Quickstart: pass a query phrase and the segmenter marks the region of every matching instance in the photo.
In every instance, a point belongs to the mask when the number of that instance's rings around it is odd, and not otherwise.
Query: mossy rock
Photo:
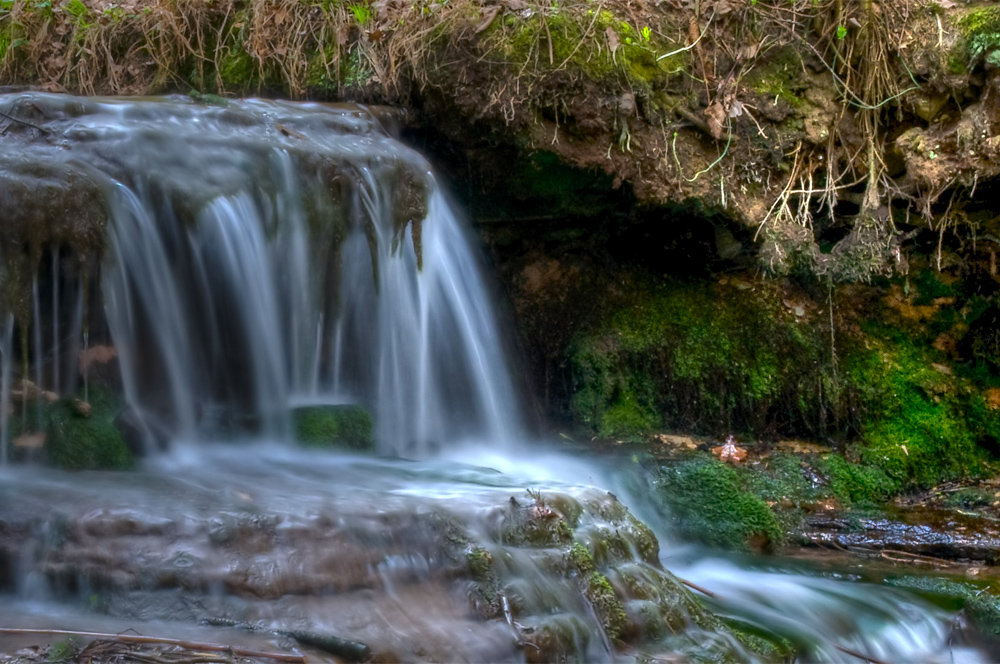
[[[584,582],[584,593],[594,610],[609,639],[613,642],[622,642],[628,623],[623,604],[616,595],[612,586],[607,577],[598,571],[594,571],[587,576]]]
[[[829,333],[785,310],[766,284],[755,290],[711,283],[691,283],[632,275],[621,293],[593,326],[575,337],[568,350],[571,383],[570,414],[578,425],[603,437],[635,441],[662,427],[711,434],[730,432],[771,430],[778,426],[808,432],[821,432],[833,393],[828,365]]]
[[[881,468],[850,463],[840,455],[827,455],[818,460],[817,467],[828,478],[831,490],[841,503],[847,506],[856,505],[860,506],[883,503],[888,500],[900,490],[900,483],[887,475]]]
[[[362,451],[374,450],[373,421],[368,411],[358,406],[340,405],[302,406],[291,413],[295,440],[303,446],[321,448],[335,448]]]
[[[669,508],[673,524],[683,537],[712,546],[736,550],[770,550],[784,542],[786,534],[778,519],[764,500],[746,489],[739,472],[729,465],[708,457],[694,457],[662,470],[658,484],[659,496]]]
[[[58,467],[70,470],[128,470],[134,466],[134,459],[122,435],[113,422],[118,409],[116,400],[110,395],[96,393],[91,395],[89,415],[82,414],[79,406],[68,400],[63,400],[48,407],[45,449],[49,462]]]

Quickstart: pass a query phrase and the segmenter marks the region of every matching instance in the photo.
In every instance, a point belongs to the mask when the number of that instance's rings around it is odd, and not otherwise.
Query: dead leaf
[[[301,140],[308,140],[306,136],[299,132],[284,125],[279,123],[274,126],[283,136],[295,138]]]
[[[609,26],[606,30],[606,36],[608,43],[609,50],[610,50],[613,57],[620,43],[619,38],[617,32],[613,28]]]
[[[704,110],[709,130],[714,139],[719,139],[723,136],[724,123],[727,114],[720,101],[717,100]]]
[[[474,34],[478,35],[488,29],[499,12],[500,8],[498,4],[493,6],[489,7],[483,12],[481,23],[477,27]]]
[[[338,46],[342,46],[348,42],[350,35],[350,23],[343,23],[338,29],[336,33],[335,40]]]
[[[721,461],[729,462],[735,464],[740,462],[747,457],[747,451],[737,445],[734,437],[730,435],[725,444],[712,449],[712,453],[720,458]]]
[[[523,0],[503,0],[503,4],[512,12],[519,12],[524,10],[528,8],[528,4]]]
[[[665,434],[658,434],[653,436],[658,443],[689,449],[697,449],[698,445],[691,436],[687,436]]]

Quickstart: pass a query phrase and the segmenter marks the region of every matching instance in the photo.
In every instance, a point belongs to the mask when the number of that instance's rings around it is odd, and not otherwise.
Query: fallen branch
[[[883,549],[880,553],[881,557],[892,562],[911,563],[919,563],[926,564],[938,567],[948,567],[954,565],[953,561],[944,560],[929,556],[891,549]]]
[[[53,134],[51,130],[17,118],[2,111],[0,111],[0,116],[12,122],[16,123],[35,129],[43,134]]]
[[[125,634],[115,634],[65,630],[57,630],[18,628],[0,628],[0,634],[23,635],[30,634],[52,636],[77,636],[88,638],[111,640],[134,643],[172,645],[191,650],[198,650],[214,652],[224,652],[243,657],[253,657],[297,664],[306,664],[306,658],[301,655],[269,652],[227,645],[187,641],[176,639]]]
[[[846,647],[838,645],[834,645],[834,648],[844,653],[862,660],[871,664],[889,664],[891,663],[864,654]]]
[[[716,593],[685,579],[678,577],[678,580],[684,585],[710,597],[714,598],[718,597]]]
[[[248,631],[268,633],[292,638],[304,645],[312,647],[334,655],[342,659],[353,662],[361,662],[369,660],[372,654],[370,649],[366,644],[334,636],[299,630],[274,629],[264,627],[251,623],[222,618],[208,618],[201,621],[204,625],[223,626],[244,629]]]

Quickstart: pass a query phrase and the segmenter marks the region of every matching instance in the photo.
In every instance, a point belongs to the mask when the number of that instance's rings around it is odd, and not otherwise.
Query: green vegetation
[[[133,468],[134,460],[121,434],[114,425],[113,421],[121,407],[120,399],[108,391],[95,388],[90,391],[89,414],[83,414],[85,410],[71,401],[63,400],[47,408],[47,421],[45,450],[50,462],[59,467],[71,470],[100,469],[105,470],[127,470]]]
[[[799,53],[792,46],[785,46],[780,53],[770,59],[767,65],[761,68],[752,70],[745,81],[746,87],[770,99],[772,104],[779,102],[783,102],[792,108],[800,108],[804,103],[801,86],[802,82],[801,72],[803,67]]]
[[[929,487],[944,481],[979,477],[990,470],[991,457],[985,447],[1000,441],[1000,415],[987,404],[977,385],[950,368],[951,361],[931,345],[942,334],[955,336],[967,328],[971,353],[984,362],[991,362],[995,333],[992,310],[980,303],[969,313],[960,313],[953,284],[926,271],[917,273],[912,303],[903,305],[925,317],[918,322],[881,313],[836,333],[836,366],[831,361],[830,329],[823,317],[787,299],[773,282],[737,288],[730,284],[659,281],[630,275],[619,298],[609,303],[590,328],[577,334],[567,352],[572,391],[568,406],[575,423],[592,435],[636,442],[663,428],[721,436],[735,434],[751,438],[791,435],[834,436],[855,466],[836,456],[821,464],[834,485],[834,493],[845,503],[880,503],[901,490]],[[970,329],[962,316],[978,315],[984,324],[973,321]]]
[[[292,414],[293,429],[295,440],[302,445],[308,447],[324,447],[363,451],[370,451],[374,449],[373,431],[373,422],[370,414],[363,407],[340,405],[338,406],[308,406],[295,409]]]
[[[878,324],[867,325],[863,349],[859,344],[845,355],[843,366],[853,398],[859,410],[862,439],[856,448],[861,460],[884,470],[891,480],[903,486],[929,487],[941,482],[966,477],[978,477],[988,470],[989,455],[977,443],[982,436],[1000,434],[1000,423],[995,413],[988,413],[981,403],[981,397],[961,381],[934,367],[932,351],[904,331]]]
[[[877,467],[851,463],[838,454],[802,455],[774,453],[754,463],[732,466],[700,452],[685,459],[669,462],[661,469],[657,482],[657,497],[663,503],[676,530],[685,539],[732,550],[773,550],[794,542],[796,532],[803,527],[805,515],[816,510],[819,505],[837,505],[849,509],[877,509],[898,493],[900,486]]]
[[[967,68],[972,66],[984,59],[991,64],[996,65],[995,58],[995,51],[1000,48],[1000,7],[992,6],[972,8],[957,19],[956,24],[962,36],[951,56],[951,60]]]
[[[829,479],[830,489],[843,505],[863,507],[882,504],[898,493],[901,484],[888,476],[881,468],[850,463],[838,455],[827,455],[818,460],[817,467]]]
[[[832,378],[824,371],[827,352],[821,330],[798,322],[793,315],[774,306],[774,300],[730,286],[678,282],[640,283],[637,278],[594,328],[576,336],[568,351],[575,389],[570,406],[576,421],[601,436],[633,441],[662,426],[705,433],[759,432],[774,428],[780,422],[805,431],[822,431],[821,413],[832,387],[825,385]]]
[[[586,577],[584,588],[584,593],[594,610],[609,639],[613,642],[619,642],[624,639],[627,620],[622,602],[615,594],[614,590],[606,576],[595,570]]]
[[[663,469],[658,482],[659,495],[669,509],[673,525],[683,537],[709,545],[740,550],[772,548],[783,543],[786,534],[775,515],[762,498],[750,492],[745,486],[739,471],[724,463],[708,458],[696,457]]]
[[[40,398],[31,401],[24,412],[14,412],[9,419],[9,436],[13,439],[25,435],[43,436],[44,443],[38,454],[53,466],[69,470],[127,470],[133,467],[134,459],[122,435],[113,423],[123,404],[121,397],[99,386],[91,386],[90,401],[86,403],[79,399],[62,399],[52,404]],[[14,447],[15,460],[30,458],[34,450]]]

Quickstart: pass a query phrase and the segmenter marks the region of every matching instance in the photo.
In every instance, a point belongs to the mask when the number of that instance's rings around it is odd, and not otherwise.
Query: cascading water
[[[184,453],[151,457],[141,473],[72,475],[28,467],[0,471],[0,593],[0,623],[123,630],[146,620],[149,632],[185,633],[177,622],[221,618],[336,633],[368,641],[399,660],[611,660],[622,654],[616,641],[631,640],[630,656],[767,660],[699,606],[664,568],[677,562],[613,495],[588,485],[613,486],[613,472],[563,456],[547,457],[527,443],[487,291],[464,231],[421,157],[384,133],[376,113],[360,108],[254,101],[207,105],[180,98],[156,101],[82,100],[49,94],[0,95],[0,147],[0,191],[3,243],[2,398],[8,404],[16,373],[64,396],[74,391],[102,307],[132,412],[150,440],[189,442],[239,438],[230,446],[185,446]],[[947,647],[947,614],[901,592],[821,578],[738,569],[705,559],[682,573],[716,593],[718,612],[795,643],[810,661],[857,661],[857,651],[892,661],[979,661],[975,652]],[[302,404],[360,403],[374,412],[381,451],[426,459],[420,463],[347,457],[295,449],[287,442],[290,410]],[[2,409],[3,454],[8,454],[9,408]],[[100,289],[94,282],[103,248]]]
[[[290,404],[360,402],[373,410],[382,448],[423,457],[433,445],[471,435],[511,441],[519,430],[517,410],[488,297],[467,238],[420,156],[383,133],[375,116],[361,109],[248,101],[209,107],[185,100],[147,104],[26,95],[9,104],[15,115],[44,109],[46,134],[60,139],[33,146],[34,158],[83,175],[104,191],[110,242],[102,282],[108,322],[120,359],[128,398],[149,434],[190,440],[236,429],[273,437],[285,434]],[[41,347],[40,325],[35,325],[35,345]],[[31,308],[38,313],[36,285]]]

